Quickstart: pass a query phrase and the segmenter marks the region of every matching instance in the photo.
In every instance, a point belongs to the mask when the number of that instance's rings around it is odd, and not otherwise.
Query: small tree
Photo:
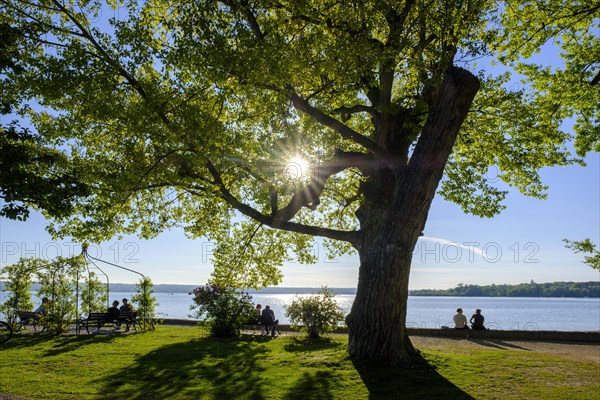
[[[232,287],[223,287],[213,284],[208,284],[193,290],[193,300],[195,304],[190,309],[197,309],[195,315],[198,318],[208,322],[210,329],[212,335],[218,337],[231,337],[239,335],[242,327],[252,316],[255,311],[251,296],[247,293]]]
[[[131,300],[135,305],[139,315],[141,316],[142,322],[142,328],[144,331],[149,330],[153,330],[156,320],[156,314],[155,309],[159,304],[153,294],[153,284],[150,278],[144,276],[136,285],[136,294],[132,296]]]
[[[48,297],[50,301],[48,312],[43,321],[48,330],[57,334],[64,332],[70,325],[77,313],[77,298],[75,288],[77,284],[77,280],[84,270],[82,258],[78,256],[69,258],[59,257],[55,260],[49,263],[45,273],[38,274],[40,285],[38,292],[38,297]]]
[[[344,316],[341,308],[334,299],[335,295],[329,288],[323,287],[317,295],[312,295],[308,297],[297,297],[285,308],[285,315],[289,318],[292,323],[292,327],[308,333],[309,337],[314,338],[319,337],[321,334],[333,332],[335,329],[344,318]]]
[[[21,258],[16,264],[8,265],[4,267],[0,270],[1,274],[6,277],[5,286],[6,284],[6,290],[10,292],[7,300],[0,306],[0,310],[6,317],[8,323],[12,325],[16,322],[17,315],[17,311],[25,311],[33,309],[32,297],[30,292],[34,274],[35,271],[43,267],[44,260],[38,259],[27,259]]]
[[[106,309],[107,296],[106,289],[98,277],[94,272],[90,272],[88,276],[84,280],[85,286],[81,292],[82,311],[89,313],[100,311]]]

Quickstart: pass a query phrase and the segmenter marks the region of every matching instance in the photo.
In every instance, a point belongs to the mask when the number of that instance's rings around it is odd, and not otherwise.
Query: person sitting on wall
[[[455,329],[460,330],[468,330],[469,328],[467,323],[467,319],[463,312],[462,308],[459,308],[455,311],[458,312],[454,315],[453,319],[455,327]]]
[[[484,317],[481,313],[481,309],[476,309],[475,312],[470,319],[471,327],[474,330],[486,330],[484,323],[485,318]]]

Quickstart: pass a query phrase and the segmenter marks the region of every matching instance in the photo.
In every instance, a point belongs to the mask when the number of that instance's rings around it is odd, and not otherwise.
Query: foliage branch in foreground
[[[576,253],[582,253],[586,254],[583,262],[588,265],[593,269],[600,270],[600,251],[592,241],[588,238],[581,241],[572,241],[567,239],[563,239],[566,247],[572,250]]]
[[[0,206],[0,216],[11,219],[24,220],[28,219],[30,206],[43,210],[52,216],[63,217],[73,212],[73,202],[75,197],[84,197],[91,194],[89,188],[79,180],[80,171],[74,170],[67,156],[42,137],[19,125],[16,121],[12,121],[16,116],[9,116],[17,105],[18,99],[3,91],[0,101],[0,198],[4,203]],[[8,73],[14,77],[25,72],[19,61],[25,34],[30,34],[31,30],[18,28],[0,20],[0,74]]]

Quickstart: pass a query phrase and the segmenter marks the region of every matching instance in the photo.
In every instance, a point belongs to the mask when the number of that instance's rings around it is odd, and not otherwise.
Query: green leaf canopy
[[[218,243],[215,260],[217,280],[253,286],[276,284],[282,277],[277,267],[294,251],[304,262],[315,259],[310,251],[314,235],[331,240],[332,251],[351,252],[361,228],[359,208],[373,192],[384,210],[392,201],[395,186],[385,181],[386,171],[398,171],[408,165],[430,115],[432,99],[450,67],[463,66],[476,74],[481,87],[457,138],[438,193],[476,215],[491,217],[502,210],[507,184],[530,196],[543,198],[546,190],[537,171],[546,166],[578,163],[587,152],[600,150],[598,115],[600,56],[597,3],[589,1],[397,1],[282,0],[234,1],[84,1],[80,2],[0,0],[0,23],[19,28],[23,36],[18,49],[20,71],[7,69],[2,78],[0,93],[18,104],[18,114],[29,119],[40,137],[64,155],[92,194],[77,199],[72,217],[57,217],[50,232],[100,241],[121,234],[138,233],[147,239],[178,225],[192,237],[206,237]],[[308,161],[310,172],[289,173],[298,158]],[[490,74],[488,67],[494,59],[503,73]],[[548,52],[557,55],[550,63],[542,57]]]

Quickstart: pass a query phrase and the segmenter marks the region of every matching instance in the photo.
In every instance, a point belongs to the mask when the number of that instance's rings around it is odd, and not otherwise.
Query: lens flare
[[[286,176],[292,179],[301,179],[308,176],[309,170],[309,162],[300,156],[294,156],[287,162],[284,169]]]

